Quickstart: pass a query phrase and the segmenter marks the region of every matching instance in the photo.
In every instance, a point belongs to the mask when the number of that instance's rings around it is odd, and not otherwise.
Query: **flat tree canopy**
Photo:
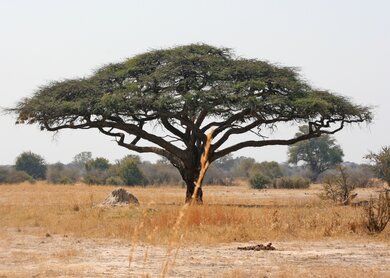
[[[260,147],[270,145],[288,145],[324,134],[332,134],[342,129],[346,124],[370,121],[372,116],[369,108],[353,104],[346,98],[326,91],[314,89],[299,77],[295,69],[288,67],[281,67],[255,59],[236,58],[230,49],[215,47],[203,44],[193,44],[167,49],[150,51],[118,63],[109,64],[98,69],[90,77],[52,82],[38,89],[33,96],[22,100],[12,111],[18,115],[17,123],[38,124],[42,130],[55,131],[63,129],[84,129],[97,128],[103,134],[114,137],[119,145],[140,153],[154,153],[167,158],[180,172],[187,185],[186,201],[190,201],[194,191],[194,182],[199,177],[200,159],[209,133],[213,130],[212,141],[207,157],[210,163],[237,150],[248,147]],[[307,133],[291,138],[267,139],[262,132],[266,127],[275,127],[280,123],[306,124],[309,128]],[[250,139],[246,136],[240,137],[242,141],[237,143],[225,144],[231,137],[249,132],[257,134],[259,139]],[[165,130],[165,134],[157,134],[146,126],[160,126]],[[195,197],[200,203],[203,197],[200,189]]]

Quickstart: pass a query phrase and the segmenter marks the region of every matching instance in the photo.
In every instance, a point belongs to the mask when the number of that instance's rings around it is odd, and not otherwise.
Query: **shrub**
[[[146,180],[144,176],[138,167],[139,162],[140,163],[139,159],[135,159],[134,157],[125,157],[125,158],[121,160],[117,168],[117,173],[120,178],[121,178],[125,185],[144,185],[146,184]]]
[[[46,178],[46,174],[47,168],[46,164],[43,158],[40,156],[31,152],[24,152],[17,157],[15,165],[15,169],[19,171],[23,171],[25,172],[35,179],[41,179],[41,180]]]
[[[58,163],[51,165],[48,166],[47,176],[47,180],[51,183],[56,184],[72,184],[76,182],[79,178],[80,173],[77,169],[73,167],[67,166],[59,162]]]
[[[106,184],[106,180],[108,177],[107,171],[103,171],[94,170],[90,171],[89,171],[84,175],[83,180],[86,184],[93,185],[104,185]]]
[[[257,173],[252,176],[249,181],[252,188],[257,189],[263,189],[267,187],[271,182],[271,181],[268,177],[263,175],[259,173]]]
[[[263,161],[265,162],[257,163],[253,164],[253,165],[250,170],[250,174],[253,175],[259,173],[267,177],[272,180],[273,179],[278,178],[283,176],[281,168],[278,163],[274,161],[269,162],[267,161]]]
[[[368,205],[365,209],[365,214],[366,226],[370,233],[378,233],[384,230],[387,224],[390,220],[390,200],[389,191],[384,193],[380,193],[378,199],[374,201],[373,199],[370,200]]]
[[[125,185],[125,184],[121,177],[117,176],[111,176],[106,179],[105,183],[109,185]]]
[[[104,171],[109,169],[110,165],[109,161],[107,159],[100,157],[97,158],[89,160],[85,163],[85,167],[87,171],[97,170],[100,171]]]
[[[382,147],[382,149],[378,152],[380,153],[374,153],[372,152],[366,156],[364,157],[372,162],[378,178],[382,179],[384,181],[390,186],[390,147]]]
[[[348,205],[352,199],[350,199],[357,195],[352,195],[355,185],[351,181],[346,167],[340,165],[336,168],[336,172],[327,176],[323,178],[323,193],[320,195],[325,199],[329,199],[335,202],[341,203],[345,205]]]
[[[272,181],[272,184],[274,188],[280,188],[295,189],[299,189],[308,188],[310,185],[310,180],[306,178],[302,177],[294,176],[290,176],[292,177],[283,177],[277,178]]]
[[[27,181],[32,182],[35,180],[32,177],[25,172],[23,171],[18,171],[14,169],[7,169],[1,168],[0,171],[0,184],[14,184],[23,182]]]
[[[102,185],[106,184],[106,179],[109,177],[108,170],[110,168],[110,164],[108,160],[104,158],[100,157],[97,158],[93,159],[92,159],[86,162],[85,167],[87,172],[85,174],[83,179],[85,183],[90,184]]]

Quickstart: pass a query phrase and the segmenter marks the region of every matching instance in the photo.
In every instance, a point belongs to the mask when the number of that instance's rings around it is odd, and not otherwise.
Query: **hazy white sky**
[[[258,58],[282,65],[299,67],[303,76],[314,86],[350,97],[356,103],[374,106],[375,119],[371,125],[347,128],[335,136],[345,153],[345,160],[363,162],[362,157],[370,150],[377,151],[382,145],[390,145],[390,131],[388,121],[390,106],[390,16],[390,1],[370,0],[294,0],[256,1],[244,0],[236,1],[222,0],[110,1],[84,0],[52,1],[0,0],[0,70],[1,90],[0,107],[14,106],[17,101],[32,94],[38,87],[50,81],[89,75],[93,69],[110,62],[116,62],[154,48],[162,48],[197,42],[233,48],[238,56]],[[126,155],[128,151],[118,146],[109,138],[94,131],[65,131],[53,138],[53,133],[39,131],[37,126],[14,125],[15,119],[10,116],[0,116],[1,133],[0,164],[13,164],[16,156],[24,151],[30,150],[41,155],[50,163],[58,161],[70,162],[74,155],[82,151],[92,151],[95,156],[104,156],[113,161]],[[281,162],[286,160],[286,146],[242,150],[235,155],[251,156],[259,160],[275,160]],[[292,126],[288,132],[295,132]],[[156,158],[146,155],[146,159]]]

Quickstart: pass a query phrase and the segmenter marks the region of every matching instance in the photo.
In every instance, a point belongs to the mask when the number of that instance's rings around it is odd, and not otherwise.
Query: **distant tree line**
[[[355,187],[368,187],[375,177],[390,183],[390,147],[384,147],[377,153],[370,152],[365,157],[370,164],[359,164],[348,162],[343,162],[343,151],[332,136],[324,135],[318,138],[314,138],[291,145],[288,150],[288,160],[285,164],[272,161],[257,162],[252,158],[242,156],[235,157],[231,154],[222,157],[212,163],[204,179],[204,183],[210,185],[232,185],[240,181],[247,181],[251,187],[258,189],[269,188],[305,188],[315,181],[325,184],[339,176],[339,168],[343,168],[343,174],[348,177],[348,183]],[[40,155],[29,152],[24,152],[17,157],[14,166],[0,166],[0,183],[18,183],[26,181],[31,182],[38,180],[46,180],[50,183],[57,184],[73,184],[77,182],[83,182],[87,184],[106,185],[125,185],[129,186],[138,185],[163,185],[182,184],[183,180],[178,170],[164,157],[154,163],[147,161],[142,161],[138,155],[128,155],[112,164],[106,158],[100,157],[93,158],[92,152],[82,152],[74,156],[73,160],[70,164],[57,163],[48,165]],[[307,126],[301,126],[296,136],[306,132]]]
[[[98,185],[125,185],[129,186],[138,185],[146,186],[151,185],[163,185],[182,184],[182,179],[179,172],[164,158],[152,163],[148,161],[142,161],[138,155],[128,155],[112,164],[106,158],[100,157],[93,158],[92,152],[83,152],[76,155],[71,163],[65,164],[59,162],[48,165],[42,157],[30,152],[25,152],[18,156],[14,166],[0,166],[0,184],[8,183],[33,182],[37,180],[45,180],[53,184],[73,184],[79,182]],[[307,188],[311,182],[313,175],[310,168],[304,163],[300,165],[271,161],[257,162],[252,158],[242,156],[238,157],[228,155],[216,161],[211,165],[204,182],[209,185],[233,185],[239,181],[247,181],[251,187],[259,189],[268,188]],[[383,175],[383,171],[377,173],[375,165],[348,163],[342,163],[347,170],[351,179],[357,187],[365,187],[370,185],[370,180],[379,174]],[[335,171],[331,168],[317,175],[317,181],[321,182]]]

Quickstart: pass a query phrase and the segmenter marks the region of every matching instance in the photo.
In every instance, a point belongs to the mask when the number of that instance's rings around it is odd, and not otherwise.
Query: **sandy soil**
[[[366,243],[351,241],[326,241],[304,242],[300,241],[278,242],[272,244],[278,249],[274,251],[245,251],[237,250],[237,246],[246,246],[259,243],[255,242],[222,244],[211,246],[197,246],[187,247],[183,246],[178,249],[165,246],[150,246],[139,244],[132,250],[130,242],[117,240],[76,238],[64,235],[50,235],[37,228],[15,229],[8,228],[1,231],[0,235],[0,277],[139,277],[143,275],[150,277],[160,277],[163,272],[164,264],[168,263],[166,277],[217,277],[237,270],[246,275],[242,277],[273,277],[289,269],[297,271],[324,267],[329,268],[347,268],[374,269],[385,277],[390,277],[390,246],[385,243]],[[129,267],[129,258],[132,254],[132,259]]]

